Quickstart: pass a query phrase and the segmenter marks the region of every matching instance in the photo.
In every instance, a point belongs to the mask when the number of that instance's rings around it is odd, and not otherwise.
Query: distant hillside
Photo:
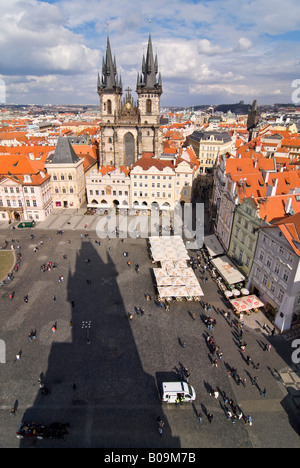
[[[226,114],[229,111],[237,115],[247,115],[249,110],[251,109],[252,105],[248,104],[246,104],[239,102],[241,103],[231,104],[224,104],[216,106],[214,109],[215,112],[222,112]]]

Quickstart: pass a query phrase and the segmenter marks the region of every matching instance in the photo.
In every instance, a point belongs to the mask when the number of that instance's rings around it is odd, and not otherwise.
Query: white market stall
[[[236,268],[227,256],[223,256],[221,257],[213,258],[211,261],[222,277],[229,285],[232,285],[243,282],[245,280],[245,276]]]
[[[151,255],[152,255],[152,262],[174,261],[185,260],[189,260],[189,256],[182,239],[180,236],[172,236],[168,237],[165,236],[161,237],[149,237]]]
[[[180,300],[184,298],[188,300],[200,300],[200,297],[204,295],[193,269],[189,266],[187,261],[191,259],[180,236],[175,236],[171,237],[149,237],[152,262],[160,262],[161,268],[153,268],[153,272],[156,283],[158,294],[160,300],[164,299],[171,300],[171,299]]]

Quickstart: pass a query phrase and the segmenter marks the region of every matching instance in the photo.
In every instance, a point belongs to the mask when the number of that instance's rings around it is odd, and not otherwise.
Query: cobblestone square
[[[299,447],[299,422],[287,388],[291,354],[290,343],[281,336],[270,337],[262,328],[265,318],[258,314],[245,319],[244,339],[247,343],[246,353],[242,353],[237,345],[237,329],[217,310],[226,310],[226,305],[211,277],[204,284],[201,272],[197,271],[205,301],[213,306],[211,314],[218,323],[213,331],[208,331],[203,321],[204,311],[198,302],[172,303],[169,312],[156,306],[152,270],[153,266],[148,256],[146,239],[108,239],[99,241],[92,228],[85,239],[79,235],[83,232],[69,227],[66,216],[47,230],[33,229],[34,239],[30,239],[31,232],[0,230],[0,245],[13,238],[21,245],[22,263],[12,283],[8,282],[1,288],[0,338],[6,342],[7,362],[0,365],[0,413],[5,429],[0,432],[0,447],[36,446],[41,447],[167,448],[255,447]],[[178,372],[183,366],[190,370],[190,382],[196,390],[197,398],[194,404],[177,405],[163,405],[158,394],[161,381],[178,379]],[[71,423],[69,434],[62,440],[20,441],[15,437],[19,422],[25,419],[48,424],[55,421]],[[253,426],[246,425],[242,419],[234,424],[226,418],[226,405],[222,397],[224,391],[246,415],[252,415]],[[215,368],[206,341],[208,333],[212,334],[223,353],[223,359]],[[159,415],[165,422],[163,437],[158,436],[156,420]],[[239,385],[229,372],[234,367],[247,386]],[[39,377],[51,392],[42,397],[38,384]],[[248,353],[254,363],[261,363],[259,372],[245,362]],[[41,265],[56,262],[57,268],[41,272]],[[262,351],[262,343],[272,343],[271,353]],[[211,388],[219,390],[219,399],[210,396]],[[36,330],[36,340],[29,341],[28,333]],[[129,254],[131,268],[123,255],[125,251]],[[213,420],[210,425],[206,415],[213,412]],[[258,375],[258,385],[251,385],[251,380]],[[136,308],[144,308],[144,315],[137,314]],[[13,301],[8,298],[11,291],[16,291]],[[203,414],[202,426],[198,420],[198,412]],[[91,322],[90,329],[84,328],[83,322]],[[10,412],[15,405],[17,413],[11,417]],[[64,228],[64,234],[57,234],[55,230]],[[152,296],[151,302],[146,300],[146,293]],[[26,294],[30,298],[27,304],[23,299]],[[138,274],[134,268],[135,264],[140,266]],[[260,394],[265,388],[267,392],[265,397]],[[83,225],[78,216],[77,225]],[[16,362],[16,354],[22,355]],[[186,348],[180,345],[185,340]]]

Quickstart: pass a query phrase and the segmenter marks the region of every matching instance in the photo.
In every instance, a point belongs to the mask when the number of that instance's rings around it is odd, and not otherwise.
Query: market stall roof
[[[153,260],[162,262],[165,261],[170,261],[187,260],[190,258],[186,249],[183,241],[180,236],[172,236],[168,237],[166,236],[162,237],[156,236],[158,237],[150,237],[149,239],[151,248],[151,252]]]
[[[211,260],[212,264],[215,266],[219,273],[223,278],[229,285],[233,285],[243,281],[245,280],[245,276],[237,269],[229,259],[227,256],[221,256],[223,257],[218,257]]]
[[[263,307],[264,305],[255,295],[251,295],[246,297],[238,298],[230,300],[231,303],[236,310],[237,312],[241,312],[246,311],[251,309],[255,309]]]
[[[215,234],[207,236],[204,237],[204,243],[207,249],[209,254],[212,258],[217,256],[220,255],[224,254],[224,250],[222,246],[217,238]]]
[[[193,269],[189,266],[187,262],[190,258],[183,241],[180,236],[172,236],[168,237],[149,237],[152,256],[155,261],[159,261],[162,267],[153,269],[154,274],[159,295],[161,298],[170,297],[198,297],[204,295]]]

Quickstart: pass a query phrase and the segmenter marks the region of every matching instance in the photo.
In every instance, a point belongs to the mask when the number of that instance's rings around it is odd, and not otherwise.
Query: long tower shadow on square
[[[47,439],[32,442],[24,439],[19,442],[21,447],[34,444],[39,447],[71,447],[86,448],[90,447],[119,448],[180,447],[179,438],[173,437],[160,401],[154,377],[144,372],[120,291],[117,282],[118,274],[110,255],[104,263],[90,242],[83,241],[77,256],[75,274],[69,273],[67,286],[68,294],[68,301],[65,306],[64,314],[69,317],[71,311],[72,341],[63,343],[54,342],[51,347],[47,371],[40,377],[50,391],[49,396],[42,396],[40,389],[33,406],[24,413],[22,420],[39,422],[46,425],[57,422],[70,424],[69,433],[64,439]],[[165,423],[162,437],[158,434],[157,416],[161,417]],[[84,322],[90,322],[90,328],[85,328]]]

